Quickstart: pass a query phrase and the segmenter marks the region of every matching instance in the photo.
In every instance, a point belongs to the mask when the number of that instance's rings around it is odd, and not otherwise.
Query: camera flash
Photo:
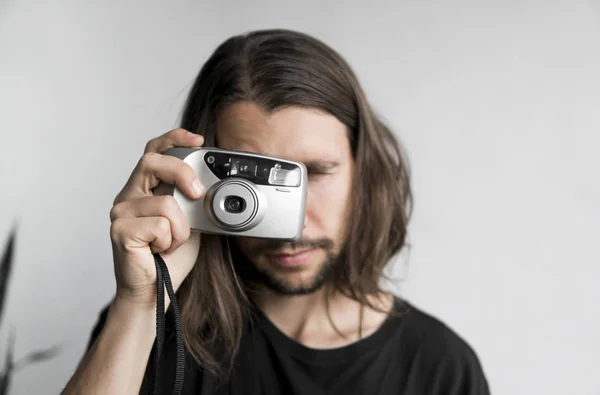
[[[300,170],[297,168],[290,170],[281,169],[281,165],[275,165],[271,170],[269,177],[269,183],[275,185],[285,186],[292,187],[298,186],[300,181]]]

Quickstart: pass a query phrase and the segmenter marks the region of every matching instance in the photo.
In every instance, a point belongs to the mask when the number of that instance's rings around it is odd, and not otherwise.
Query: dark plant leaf
[[[1,372],[0,375],[0,395],[8,395],[8,393],[10,382],[10,377],[11,379],[10,373]]]
[[[55,345],[50,348],[44,350],[33,352],[28,355],[17,362],[13,364],[13,370],[18,371],[24,367],[35,363],[40,362],[54,358],[59,352],[61,347],[59,345]]]
[[[0,324],[2,320],[2,316],[6,300],[10,276],[12,270],[13,260],[13,256],[16,233],[17,228],[18,227],[14,226],[10,234],[6,244],[4,250],[0,263]]]
[[[0,395],[8,395],[13,373],[18,370],[28,365],[47,360],[52,358],[58,354],[60,347],[56,345],[48,349],[34,352],[31,353],[16,363],[14,360],[14,351],[15,341],[14,330],[11,330],[8,343],[8,348],[5,357],[5,361],[3,369],[0,373]],[[14,248],[17,230],[16,224],[11,231],[0,260],[0,323],[1,323],[7,296],[9,282],[13,264]]]
[[[9,338],[8,345],[8,349],[6,354],[5,361],[4,371],[0,373],[0,395],[8,395],[9,388],[11,381],[13,371],[14,363],[14,350],[15,340],[14,331],[11,331]]]

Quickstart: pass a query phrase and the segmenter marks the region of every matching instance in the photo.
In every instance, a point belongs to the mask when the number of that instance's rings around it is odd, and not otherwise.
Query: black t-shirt
[[[485,375],[477,356],[471,347],[446,325],[407,302],[396,298],[396,310],[404,313],[399,316],[390,316],[378,330],[366,338],[341,348],[321,350],[306,347],[292,340],[283,333],[258,309],[242,340],[235,370],[226,386],[218,386],[211,376],[196,365],[191,357],[187,355],[183,395],[246,395],[250,394],[273,395],[319,395],[323,394],[408,395],[486,395],[490,393]],[[174,381],[176,361],[176,346],[174,333],[167,332],[163,351],[161,379],[157,393],[171,395]],[[106,319],[107,309],[103,309],[92,333],[90,347],[102,329]],[[142,389],[153,379],[154,357],[150,357]]]

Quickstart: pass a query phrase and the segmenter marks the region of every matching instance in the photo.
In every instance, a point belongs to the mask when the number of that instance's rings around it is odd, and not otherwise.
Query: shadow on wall
[[[35,351],[16,361],[14,357],[15,334],[13,329],[11,329],[8,341],[7,351],[4,357],[3,369],[0,372],[0,395],[8,395],[12,374],[32,364],[50,359],[58,354],[60,347],[56,345],[46,350]],[[0,326],[2,325],[2,321],[5,303],[7,298],[7,294],[13,262],[17,226],[14,226],[10,233],[4,249],[0,263]]]

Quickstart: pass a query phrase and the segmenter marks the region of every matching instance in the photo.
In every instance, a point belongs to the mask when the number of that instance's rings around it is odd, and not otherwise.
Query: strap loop
[[[158,253],[153,253],[157,275],[156,339],[155,360],[154,382],[150,389],[150,393],[156,395],[159,382],[160,370],[160,361],[164,344],[165,324],[164,289],[166,288],[171,304],[175,320],[176,339],[177,351],[176,374],[173,391],[173,395],[181,395],[184,377],[185,359],[185,352],[180,312],[166,263]]]

